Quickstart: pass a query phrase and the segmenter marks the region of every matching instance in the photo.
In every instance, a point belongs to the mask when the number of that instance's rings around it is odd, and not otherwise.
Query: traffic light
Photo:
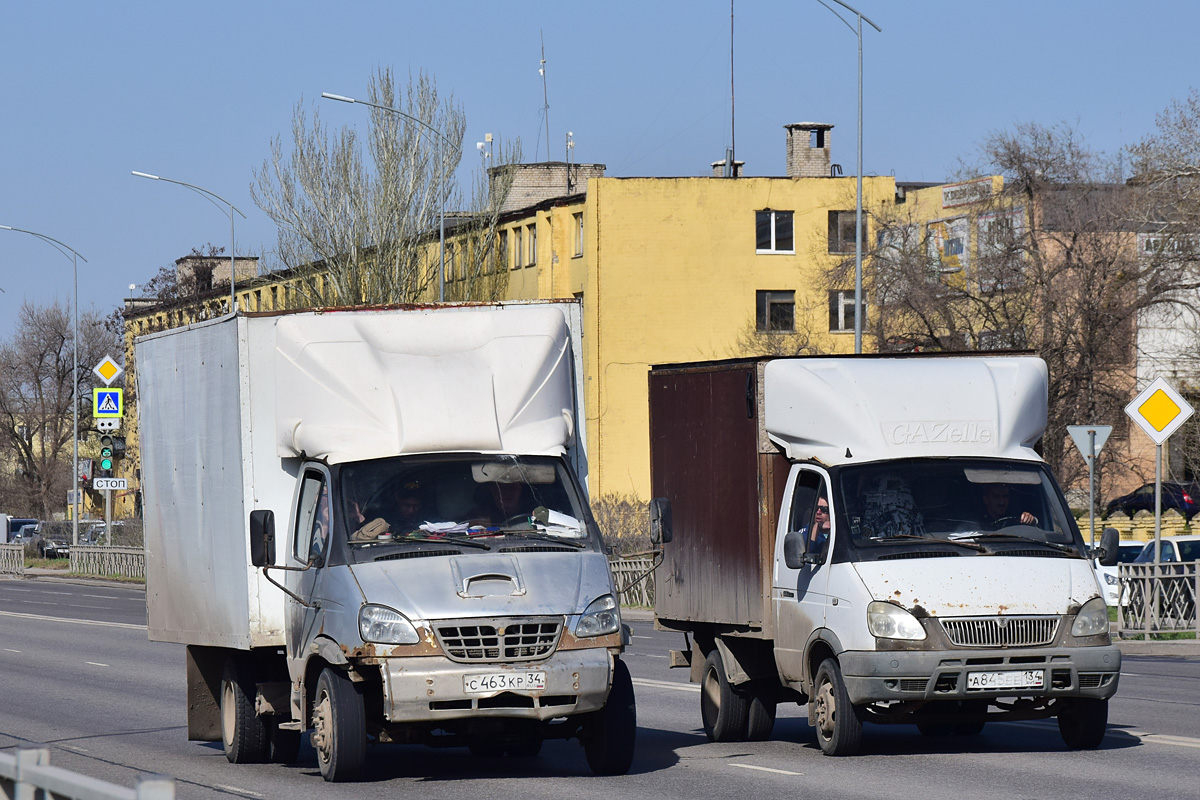
[[[112,436],[105,434],[100,437],[101,446],[99,464],[97,473],[99,477],[111,477],[114,458],[114,445]]]
[[[113,436],[113,456],[114,460],[119,460],[125,457],[126,451],[126,440],[124,436]]]

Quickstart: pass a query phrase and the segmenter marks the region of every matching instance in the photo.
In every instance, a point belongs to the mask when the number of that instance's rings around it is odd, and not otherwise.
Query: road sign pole
[[[1093,551],[1095,548],[1095,469],[1096,451],[1095,453],[1096,432],[1093,428],[1088,431],[1089,443],[1088,463],[1089,469],[1089,521],[1091,545]]]
[[[111,547],[112,515],[112,489],[105,489],[105,515],[106,547]]]
[[[1154,575],[1152,583],[1152,592],[1153,602],[1151,612],[1151,630],[1158,630],[1158,614],[1161,586],[1160,580],[1161,566],[1161,495],[1162,473],[1162,443],[1157,443],[1156,449],[1155,500],[1155,514],[1154,537],[1155,544]]]

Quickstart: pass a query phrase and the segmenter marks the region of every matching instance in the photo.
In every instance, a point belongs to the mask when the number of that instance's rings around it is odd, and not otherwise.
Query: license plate
[[[967,674],[967,689],[974,690],[1044,688],[1044,670],[1025,670],[1021,671],[972,672]]]
[[[511,671],[503,672],[467,675],[463,678],[465,694],[485,694],[500,691],[531,691],[544,690],[546,686],[545,671]]]

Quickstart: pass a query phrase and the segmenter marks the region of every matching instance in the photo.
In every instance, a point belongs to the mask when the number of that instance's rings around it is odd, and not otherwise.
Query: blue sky
[[[574,132],[576,161],[606,164],[608,176],[706,175],[711,161],[722,158],[730,139],[729,0],[610,0],[600,3],[502,2],[225,2],[4,2],[0,18],[0,224],[47,233],[79,251],[80,305],[107,312],[166,264],[207,242],[228,246],[229,223],[218,210],[184,188],[131,177],[135,169],[204,186],[231,201],[249,216],[237,224],[238,254],[260,255],[274,247],[275,229],[250,199],[249,186],[275,135],[288,135],[295,103],[318,106],[326,123],[366,128],[366,108],[318,99],[322,91],[364,98],[368,77],[377,66],[427,72],[464,107],[469,123],[460,178],[480,164],[474,145],[487,133],[520,138],[527,161],[547,159],[540,49],[544,40],[549,100],[549,158],[563,160],[565,133]],[[943,180],[988,134],[1026,121],[1075,125],[1095,149],[1112,152],[1152,132],[1156,115],[1199,83],[1193,54],[1200,4],[1186,0],[1130,2],[857,0],[853,4],[884,30],[864,29],[864,172],[917,181]],[[784,174],[784,124],[808,120],[833,123],[833,159],[852,175],[855,158],[857,41],[854,33],[815,0],[734,0],[734,53],[737,156],[750,176]],[[71,263],[34,238],[0,230],[0,338],[10,337],[20,304],[71,300]]]

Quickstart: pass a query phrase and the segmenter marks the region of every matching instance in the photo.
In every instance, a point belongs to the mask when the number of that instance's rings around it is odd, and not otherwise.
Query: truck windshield
[[[597,544],[573,480],[561,461],[551,457],[462,455],[408,456],[344,465],[339,476],[344,517],[348,522],[348,538],[354,561],[373,560],[401,548],[449,549],[464,552],[488,551],[596,549]]]
[[[912,459],[840,468],[837,479],[841,488],[842,524],[849,529],[849,546],[862,554],[899,544],[911,549],[949,547],[958,555],[987,554],[1037,546],[1048,555],[1056,551],[1083,556],[1082,541],[1053,481],[1043,465],[1035,463],[956,459]]]

